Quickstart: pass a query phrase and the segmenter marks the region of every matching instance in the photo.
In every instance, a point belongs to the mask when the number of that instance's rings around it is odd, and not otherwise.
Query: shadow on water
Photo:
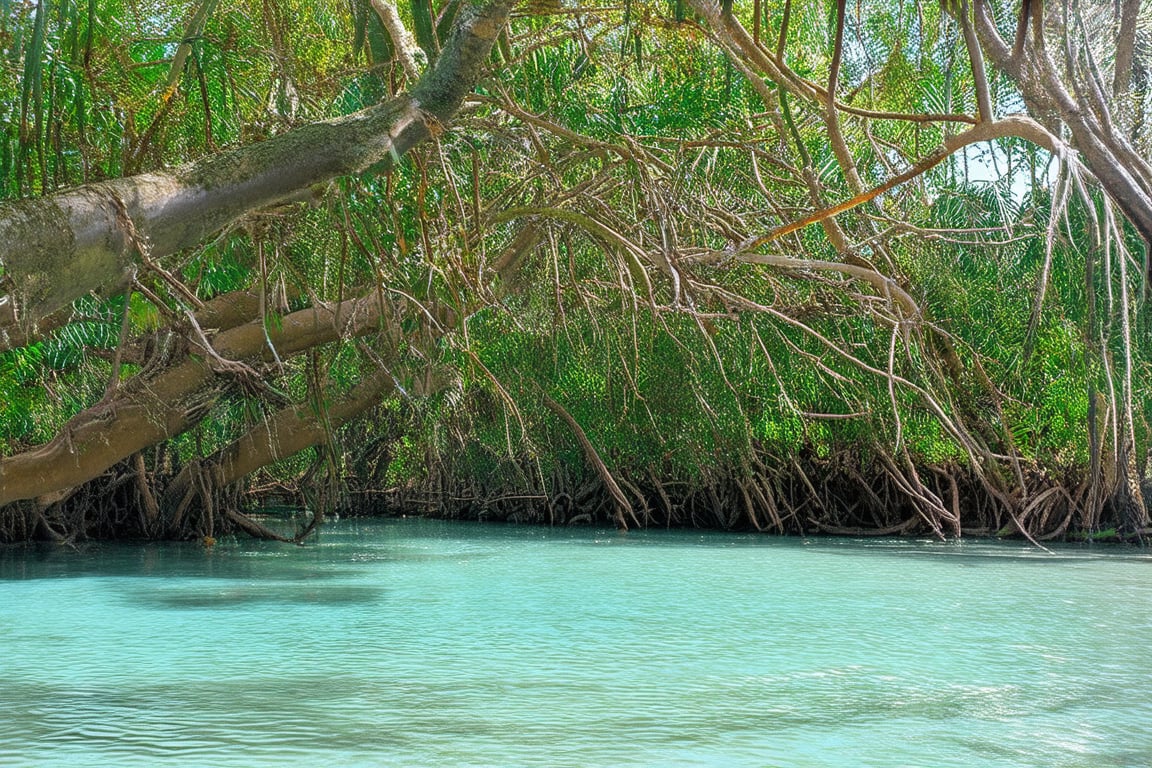
[[[548,529],[526,526],[516,528],[518,535],[508,536],[513,527],[411,519],[361,519],[331,522],[303,546],[238,538],[223,539],[210,550],[198,543],[88,542],[72,548],[47,543],[0,547],[0,581],[57,578],[199,578],[245,580],[329,580],[356,576],[366,564],[383,562],[452,560],[463,554],[473,557],[487,557],[489,542],[521,540],[549,533]],[[422,548],[420,542],[453,543],[450,547]],[[572,532],[574,536],[589,536],[587,528],[582,533]]]
[[[52,578],[126,578],[171,577],[251,580],[256,579],[307,580],[340,578],[356,573],[355,564],[334,564],[332,558],[311,548],[271,542],[226,541],[209,550],[196,543],[88,543],[74,549],[51,545],[0,547],[0,581]]]
[[[352,585],[329,585],[306,586],[291,582],[274,582],[244,586],[201,589],[170,589],[166,590],[140,589],[133,590],[126,595],[129,602],[143,607],[159,609],[204,609],[245,608],[260,605],[282,605],[365,606],[381,602],[385,591],[380,588]]]

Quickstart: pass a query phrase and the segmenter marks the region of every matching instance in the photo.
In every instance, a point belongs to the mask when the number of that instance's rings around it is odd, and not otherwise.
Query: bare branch
[[[410,82],[416,82],[419,78],[426,63],[426,56],[402,21],[393,3],[383,0],[371,0],[371,4],[390,36],[402,66]]]
[[[969,13],[970,7],[967,0],[960,0],[956,16],[957,20],[960,25],[968,54],[973,75],[980,122],[991,122],[994,118],[987,77],[984,64],[982,52]]]
[[[577,439],[587,460],[591,464],[612,498],[618,527],[623,530],[628,529],[625,513],[639,526],[633,507],[617,483],[580,425],[562,406],[546,394],[542,393],[545,405],[564,421]]]
[[[981,123],[962,133],[949,137],[939,146],[906,171],[862,194],[779,227],[766,234],[739,245],[736,250],[741,252],[751,250],[810,225],[855,208],[904,183],[923,174],[963,147],[975,143],[1013,136],[1026,139],[1043,147],[1056,154],[1062,154],[1066,151],[1060,141],[1035,121],[1023,116],[1011,116],[999,121]]]

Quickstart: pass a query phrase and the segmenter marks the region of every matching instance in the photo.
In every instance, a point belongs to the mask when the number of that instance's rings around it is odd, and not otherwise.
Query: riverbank
[[[499,522],[556,526],[613,526],[624,529],[681,528],[787,535],[820,535],[853,537],[1018,538],[1040,542],[1067,541],[1139,542],[1152,535],[1152,528],[1125,528],[1120,500],[1109,498],[1095,511],[1086,505],[1090,484],[1074,475],[1057,478],[1038,474],[1029,478],[1026,494],[993,493],[975,476],[934,469],[922,473],[929,481],[913,494],[895,473],[877,474],[868,479],[854,467],[841,465],[816,474],[796,466],[792,472],[737,474],[715,478],[705,486],[679,481],[659,481],[653,476],[617,479],[619,488],[624,489],[630,506],[622,510],[614,494],[595,476],[542,487],[487,487],[477,483],[442,483],[436,487],[353,490],[341,514],[402,516],[413,515],[437,519]]]
[[[440,466],[413,480],[388,486],[356,474],[346,474],[336,483],[307,475],[301,480],[212,486],[212,467],[201,467],[192,491],[176,497],[167,490],[176,471],[140,476],[138,463],[126,464],[65,497],[10,505],[0,511],[0,543],[39,540],[63,542],[89,539],[180,540],[215,538],[234,533],[261,538],[284,537],[259,523],[259,510],[270,505],[323,511],[312,523],[321,524],[324,516],[403,516],[561,526],[610,526],[622,529],[688,528],[784,535],[1019,538],[1038,542],[1090,540],[1142,541],[1152,530],[1130,524],[1128,489],[1099,472],[1094,484],[1088,472],[1021,470],[1019,479],[979,473],[965,467],[906,463],[903,467],[884,455],[865,461],[847,451],[831,456],[763,457],[733,469],[701,471],[696,477],[660,476],[655,470],[598,472],[577,466],[543,478],[530,464],[486,478]]]

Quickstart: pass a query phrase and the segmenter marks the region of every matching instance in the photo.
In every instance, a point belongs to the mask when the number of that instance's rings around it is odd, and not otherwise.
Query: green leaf
[[[417,42],[427,55],[429,63],[434,62],[438,52],[433,10],[431,0],[411,0],[411,8],[413,19],[413,29]]]

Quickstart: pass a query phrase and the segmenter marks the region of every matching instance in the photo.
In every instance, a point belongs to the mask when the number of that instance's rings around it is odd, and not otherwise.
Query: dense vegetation
[[[233,530],[277,536],[248,512],[258,498],[288,498],[314,511],[303,536],[334,507],[551,522],[614,520],[619,526],[689,524],[788,532],[978,533],[1050,538],[1112,530],[1139,535],[1149,524],[1141,486],[1148,450],[1147,239],[1152,233],[1152,170],[1148,165],[1148,22],[1135,2],[817,2],[639,2],[615,6],[538,1],[511,9],[509,3],[221,0],[189,2],[0,2],[0,110],[0,268],[0,540],[96,536],[211,537]]]

